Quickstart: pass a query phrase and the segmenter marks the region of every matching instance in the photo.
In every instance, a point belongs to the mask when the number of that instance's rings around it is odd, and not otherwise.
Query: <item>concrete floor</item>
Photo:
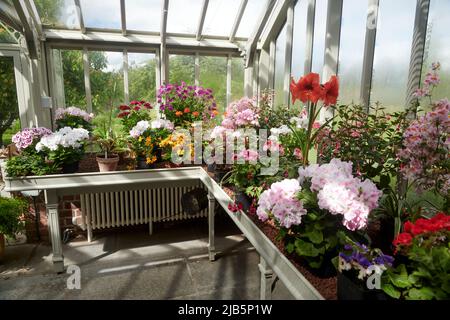
[[[146,227],[121,230],[105,233],[94,233],[96,239],[91,243],[84,241],[74,241],[64,246],[65,265],[79,265],[81,272],[81,289],[67,289],[67,281],[71,274],[56,274],[52,272],[51,249],[48,245],[36,244],[15,245],[7,247],[4,262],[0,266],[0,299],[186,299],[259,299],[260,274],[258,268],[259,256],[227,216],[218,216],[216,231],[216,247],[221,253],[217,261],[209,262],[207,254],[207,220],[188,221],[165,224],[156,224],[153,236],[149,236]],[[293,298],[278,280],[273,293],[273,299],[289,299]]]

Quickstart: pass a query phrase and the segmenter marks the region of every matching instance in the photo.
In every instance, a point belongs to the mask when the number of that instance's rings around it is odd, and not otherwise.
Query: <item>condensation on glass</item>
[[[425,76],[433,62],[440,62],[441,66],[440,76],[441,78],[441,84],[433,91],[432,98],[435,100],[445,98],[449,96],[450,88],[450,23],[449,15],[450,11],[450,1],[446,0],[431,0],[430,11],[428,22],[427,39],[423,68],[423,77]]]
[[[285,70],[286,48],[286,24],[285,24],[279,34],[276,40],[275,64],[274,81],[275,98],[274,102],[274,106],[281,106],[284,102],[284,78]]]
[[[368,5],[367,1],[355,0],[344,0],[343,4],[342,21],[340,41],[340,46],[338,72],[340,80],[340,94],[339,99],[340,103],[348,104],[353,102],[357,104],[360,103],[361,77],[362,77],[363,57],[365,42],[365,34],[366,30]]]
[[[378,101],[385,107],[388,112],[400,111],[405,110],[405,105],[412,43],[416,5],[415,1],[405,0],[389,1],[391,0],[380,0],[374,61],[372,87],[370,100],[372,106]]]

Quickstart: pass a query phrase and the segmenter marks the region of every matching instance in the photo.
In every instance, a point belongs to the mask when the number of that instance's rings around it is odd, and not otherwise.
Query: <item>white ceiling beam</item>
[[[80,0],[74,0],[74,1],[76,8],[78,18],[80,26],[81,33],[85,34],[86,33],[86,29],[84,24],[84,20],[80,3]]]
[[[203,28],[205,20],[208,7],[209,3],[209,0],[204,0],[203,3],[200,17],[199,21],[196,35],[196,39],[197,41],[201,40],[202,36]]]
[[[257,46],[258,41],[263,31],[277,1],[275,0],[269,0],[265,9],[258,20],[256,27],[248,41],[245,48],[246,58],[245,66],[248,67],[252,64],[253,60],[253,56]],[[285,3],[290,1],[280,1]]]
[[[281,1],[277,1],[273,8],[272,7],[272,12],[270,16],[266,21],[266,25],[260,36],[258,48],[267,48],[270,46],[270,42],[272,38],[276,37],[279,33],[285,22],[287,18],[287,12],[290,5],[295,4],[295,0],[285,0]],[[307,1],[305,0],[299,0],[302,1]]]
[[[13,2],[18,16],[22,24],[22,31],[26,41],[29,53],[30,58],[34,59],[39,58],[39,45],[40,41],[36,29],[33,24],[33,21],[25,3],[24,0],[18,0]]]
[[[121,24],[122,34],[125,35],[127,34],[126,17],[126,11],[125,0],[120,0],[121,19]]]
[[[41,20],[38,12],[34,2],[33,0],[27,0],[26,3],[28,10],[32,18],[36,28],[38,34],[41,40],[45,40],[45,38],[43,36],[43,29]]]
[[[242,0],[237,14],[230,34],[229,41],[233,42],[235,39],[236,34],[239,27],[244,13],[247,5],[248,4],[248,0]]]

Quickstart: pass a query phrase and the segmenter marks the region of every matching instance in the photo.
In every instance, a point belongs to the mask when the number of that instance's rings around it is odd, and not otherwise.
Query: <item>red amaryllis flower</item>
[[[322,95],[322,89],[320,85],[320,78],[319,74],[315,73],[311,73],[299,79],[297,83],[292,78],[290,89],[292,96],[292,100],[294,104],[296,100],[300,100],[304,103],[310,101],[316,104]]]
[[[123,113],[119,113],[118,116],[119,118],[123,118],[129,115],[129,112],[121,112]]]
[[[337,99],[339,94],[339,81],[337,77],[336,76],[332,76],[330,80],[326,83],[323,86],[321,92],[321,100],[323,100],[325,106],[334,105],[337,103]]]
[[[411,234],[407,233],[402,233],[397,236],[397,237],[393,242],[394,246],[403,245],[407,246],[411,245],[412,241],[412,237]]]
[[[123,111],[132,109],[128,106],[126,105],[122,105],[118,108]]]

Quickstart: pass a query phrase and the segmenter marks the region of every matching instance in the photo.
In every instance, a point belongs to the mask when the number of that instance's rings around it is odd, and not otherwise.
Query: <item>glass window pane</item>
[[[169,5],[167,27],[167,32],[172,33],[177,33],[194,34],[197,32],[198,24],[200,17],[203,1],[204,0],[170,0]]]
[[[431,2],[427,36],[428,40],[425,51],[425,56],[423,70],[424,77],[433,62],[441,62],[441,71],[439,72],[441,79],[441,83],[433,92],[433,100],[442,99],[450,96],[450,32],[450,20],[447,15],[450,11],[450,1],[446,0],[432,0]]]
[[[80,28],[78,15],[76,6],[73,0],[61,0],[57,1],[49,0],[35,0],[36,8],[43,24],[52,27],[61,28],[76,29]]]
[[[409,0],[399,0],[395,1],[381,0],[380,2],[376,44],[375,51],[371,101],[373,104],[377,101],[381,102],[388,112],[393,112],[405,109],[405,103],[411,51],[411,47],[414,25],[416,3]]]
[[[277,38],[276,42],[275,65],[274,83],[275,95],[275,106],[283,105],[284,99],[284,74],[285,68],[286,46],[286,23]]]
[[[313,47],[312,68],[312,72],[318,73],[321,75],[323,70],[325,46],[326,28],[327,8],[328,0],[316,0],[315,14],[314,33]]]
[[[184,55],[169,55],[169,81],[172,83],[179,83],[183,81],[190,85],[194,85],[195,81],[195,60],[194,56]]]
[[[213,94],[215,98],[219,112],[223,112],[225,110],[226,102],[226,89],[227,67],[227,57],[200,56],[200,77],[199,82],[202,87],[213,90]]]
[[[129,97],[130,101],[135,100],[144,100],[152,103],[155,102],[156,78],[156,71],[155,66],[156,62],[154,54],[144,53],[128,53],[128,60],[129,66],[128,70],[129,86]]]
[[[342,21],[339,60],[339,65],[340,91],[339,102],[347,104],[352,102],[359,103],[360,97],[361,81],[364,51],[367,14],[368,5],[367,1],[355,0],[344,0],[343,5]]]
[[[65,102],[66,106],[76,106],[81,108],[86,109],[86,96],[85,92],[84,71],[83,56],[82,51],[78,50],[61,50],[61,54],[63,74],[64,86]]]
[[[308,3],[307,1],[298,1],[294,9],[294,17],[293,40],[293,49],[291,72],[292,76],[296,79],[303,75],[304,75],[305,56],[306,50],[306,26]]]
[[[231,74],[232,82],[231,95],[232,93],[231,101],[235,101],[238,100],[243,97],[244,93],[244,60],[241,58],[232,58],[232,70]]]
[[[248,2],[241,21],[236,34],[237,37],[242,37],[246,38],[250,37],[252,33],[256,27],[258,20],[267,6],[268,0],[249,0]]]
[[[121,19],[120,0],[110,0],[106,1],[102,0],[80,0],[81,10],[83,15],[84,25],[87,27],[96,28],[117,29],[121,29]]]
[[[126,0],[125,4],[126,18],[126,26],[128,30],[149,31],[158,32],[160,31],[161,9],[162,0]]]
[[[237,14],[240,3],[240,0],[210,0],[207,11],[203,31],[203,35],[229,36],[230,34],[233,23]]]
[[[12,57],[8,57],[0,56],[0,85],[1,89],[0,110],[3,110],[0,114],[0,122],[2,129],[0,132],[0,146],[5,146],[11,144],[11,139],[14,134],[20,130],[19,112],[17,95],[14,68],[14,62]]]
[[[0,43],[17,43],[16,37],[15,35],[16,33],[18,37],[20,34],[13,29],[6,26],[0,22]]]
[[[89,56],[90,64],[90,76],[92,99],[94,113],[99,113],[111,106],[117,106],[124,102],[123,64],[123,52],[90,52]]]

